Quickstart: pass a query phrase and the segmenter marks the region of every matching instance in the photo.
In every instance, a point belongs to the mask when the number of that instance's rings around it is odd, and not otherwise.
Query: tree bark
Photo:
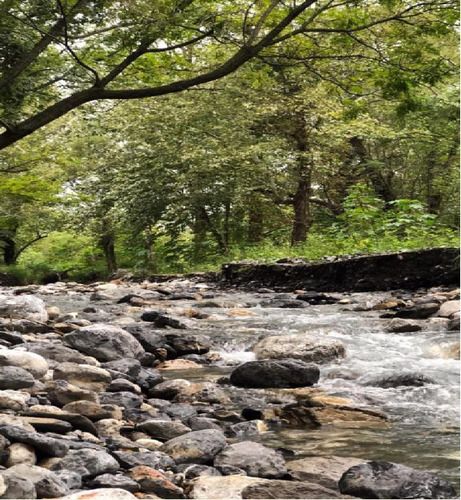
[[[104,220],[103,223],[103,233],[100,239],[100,245],[104,253],[108,271],[111,274],[115,273],[118,269],[115,250],[115,234],[113,230],[110,226],[110,223]]]
[[[259,208],[253,207],[249,209],[248,230],[248,241],[251,243],[260,243],[264,241],[264,219],[262,211]]]
[[[291,238],[291,247],[305,242],[307,237],[311,222],[310,200],[312,188],[311,187],[311,169],[301,160],[298,171],[298,179],[297,188],[293,200],[294,217],[293,222]]]
[[[3,256],[3,260],[4,264],[8,266],[16,264],[17,255],[16,254],[16,246],[14,238],[6,236],[2,236],[0,241],[4,242],[2,246]]]

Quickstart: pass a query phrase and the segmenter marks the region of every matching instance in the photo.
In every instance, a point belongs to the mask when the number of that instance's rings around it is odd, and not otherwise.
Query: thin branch
[[[161,48],[153,48],[145,50],[144,53],[158,53],[165,52],[185,47],[191,45],[212,35],[215,30],[211,29],[209,31],[201,35],[187,41],[179,43],[175,45],[170,46]]]

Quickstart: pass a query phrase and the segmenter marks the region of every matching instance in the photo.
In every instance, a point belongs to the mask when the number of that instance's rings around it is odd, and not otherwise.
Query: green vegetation
[[[143,275],[215,269],[228,260],[271,260],[290,257],[317,259],[327,256],[458,245],[459,209],[459,137],[457,8],[454,2],[438,0],[419,3],[403,1],[339,2],[232,1],[196,0],[124,2],[84,0],[9,0],[0,7],[0,128],[0,271],[14,273],[23,283],[49,278],[55,272],[74,280],[103,279],[121,268]]]

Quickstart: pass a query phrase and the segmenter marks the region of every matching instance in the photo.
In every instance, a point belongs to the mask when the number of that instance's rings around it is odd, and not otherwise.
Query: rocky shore
[[[143,498],[455,498],[456,491],[452,484],[428,471],[397,463],[352,456],[298,456],[291,449],[270,447],[260,442],[261,436],[276,427],[302,429],[308,432],[331,426],[388,427],[390,417],[373,403],[360,405],[322,390],[323,367],[341,363],[349,355],[347,342],[313,333],[290,333],[268,329],[252,342],[252,359],[225,362],[215,348],[222,324],[212,317],[225,316],[231,322],[253,317],[265,310],[299,310],[299,314],[312,308],[332,305],[353,315],[368,310],[383,322],[389,335],[421,331],[433,324],[447,333],[459,330],[459,288],[443,287],[410,292],[401,290],[360,303],[347,295],[296,290],[281,294],[268,289],[259,289],[244,303],[228,291],[200,282],[177,280],[172,282],[132,284],[118,281],[88,285],[69,283],[0,288],[0,498],[130,499]],[[424,387],[434,381],[424,373],[408,373],[371,379],[367,383],[377,388]],[[445,356],[459,358],[459,342],[450,342]]]

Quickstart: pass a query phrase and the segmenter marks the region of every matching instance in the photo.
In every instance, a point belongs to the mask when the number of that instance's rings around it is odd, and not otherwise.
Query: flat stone
[[[35,378],[40,379],[48,372],[48,364],[44,358],[37,354],[20,350],[0,350],[0,366],[13,366],[21,368],[32,374]]]
[[[138,425],[136,429],[147,434],[152,437],[161,441],[166,441],[187,433],[192,431],[191,429],[179,421],[153,420],[149,420]]]
[[[114,452],[114,455],[123,468],[130,469],[137,466],[147,466],[156,469],[161,469],[165,470],[174,466],[175,462],[171,457],[160,450],[161,451],[137,452],[132,452],[134,453],[118,451]]]
[[[131,493],[125,490],[118,488],[97,488],[99,489],[86,490],[71,494],[61,498],[60,500],[137,500],[137,497]]]
[[[190,482],[191,490],[189,494],[189,498],[202,500],[219,499],[234,500],[242,498],[242,491],[247,487],[251,485],[260,483],[262,480],[259,478],[237,475],[229,475],[220,477],[210,476],[201,476],[194,479]]]
[[[450,300],[442,304],[438,312],[438,316],[450,318],[451,317],[455,314],[460,312],[460,300]]]
[[[45,303],[40,298],[30,295],[12,296],[0,295],[0,317],[25,319],[45,324],[48,319],[48,314],[46,310]]]
[[[395,313],[395,317],[399,318],[418,319],[425,319],[434,314],[439,310],[441,304],[434,302],[430,302],[428,303],[416,304],[413,306],[400,310]]]
[[[305,334],[288,334],[290,335],[270,336],[257,343],[253,349],[258,359],[282,359],[291,358],[300,359],[307,362],[323,363],[331,361],[335,359],[344,357],[346,352],[343,343],[335,339],[323,338]]]
[[[249,441],[243,441],[230,445],[217,454],[214,460],[214,466],[222,466],[229,465],[242,469],[250,476],[272,479],[280,478],[286,475],[287,471],[284,459],[280,453],[272,449],[255,442]]]
[[[110,384],[112,380],[110,373],[102,368],[89,365],[66,362],[60,364],[54,369],[53,376],[53,380],[65,380],[75,386],[88,390],[98,392],[103,392]]]
[[[351,498],[353,497],[347,497],[341,494],[336,490],[328,488],[312,482],[285,481],[281,480],[271,480],[247,486],[242,492],[242,499],[322,499]]]
[[[161,498],[182,499],[187,498],[183,490],[174,484],[165,477],[165,475],[150,467],[142,466],[138,466],[131,469],[129,472],[130,477],[136,481],[140,486],[142,492],[149,493],[153,493],[157,495]]]
[[[31,445],[36,450],[44,454],[51,456],[61,457],[65,455],[69,449],[68,445],[61,441],[35,432],[31,432],[21,428],[7,425],[2,425],[0,428],[0,434],[7,438],[11,442],[18,442]]]
[[[91,488],[118,488],[134,493],[140,491],[140,486],[137,482],[130,478],[122,474],[110,474],[106,473],[98,476],[94,478],[94,479],[87,483],[87,486]]]
[[[422,326],[418,323],[416,321],[408,320],[400,318],[393,318],[385,328],[387,332],[393,333],[397,333],[414,332],[422,330]]]
[[[99,397],[95,392],[78,387],[63,380],[54,380],[46,383],[46,390],[50,399],[53,404],[57,404],[63,406],[75,401],[83,400],[92,401],[99,404]]]
[[[217,453],[218,453],[228,444],[222,431],[214,430],[203,430],[201,431],[195,431],[179,436],[164,443],[160,450],[170,456],[178,463],[185,463],[210,464]]]

